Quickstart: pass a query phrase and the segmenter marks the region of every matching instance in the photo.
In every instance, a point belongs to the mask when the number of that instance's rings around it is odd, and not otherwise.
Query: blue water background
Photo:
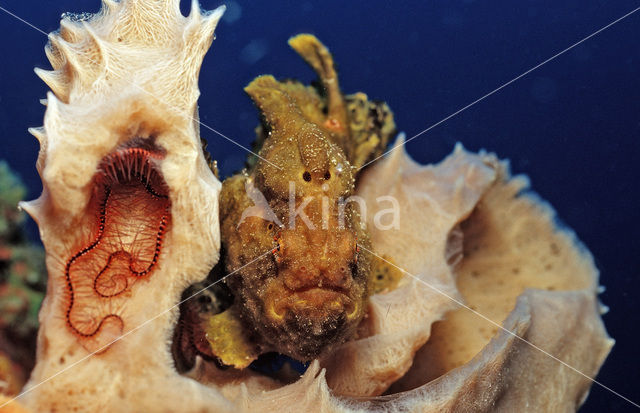
[[[338,65],[342,88],[346,92],[364,91],[373,98],[387,101],[394,111],[399,129],[413,136],[640,5],[640,1],[465,0],[362,2],[330,0],[326,1],[230,2],[228,14],[217,30],[217,39],[205,60],[201,74],[200,116],[203,123],[248,147],[252,141],[257,112],[241,90],[254,76],[265,73],[311,81],[314,73],[286,46],[287,37],[300,32],[314,32],[333,52]],[[420,162],[436,162],[450,152],[457,140],[473,151],[485,148],[511,160],[513,172],[528,174],[535,190],[555,207],[563,223],[573,229],[594,255],[606,291],[600,299],[612,309],[604,318],[608,331],[618,341],[597,379],[622,394],[640,403],[639,327],[640,219],[640,167],[640,11],[436,127],[407,145],[410,154]],[[33,73],[33,67],[49,68],[43,49],[47,37],[0,10],[0,158],[6,158],[27,184],[32,198],[38,196],[41,186],[34,167],[38,144],[26,131],[27,126],[41,126],[44,109],[37,100],[45,97],[46,87]],[[0,0],[1,5],[47,33],[58,28],[61,12],[98,11],[99,1]],[[203,127],[202,134],[225,176],[241,167],[247,153]],[[582,412],[634,412],[631,405],[595,384]],[[202,5],[209,10],[222,3],[206,0]]]

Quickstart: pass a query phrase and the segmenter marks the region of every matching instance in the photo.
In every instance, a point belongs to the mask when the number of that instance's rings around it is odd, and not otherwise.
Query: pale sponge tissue
[[[220,184],[208,167],[202,151],[197,120],[197,78],[202,59],[213,39],[213,32],[225,8],[204,14],[195,1],[189,16],[181,16],[178,1],[124,0],[119,2],[104,0],[100,13],[84,18],[63,17],[60,30],[50,35],[46,51],[54,70],[36,72],[53,90],[48,95],[43,128],[31,129],[42,144],[37,165],[44,187],[41,197],[21,206],[37,221],[47,254],[48,292],[41,310],[36,365],[19,401],[33,411],[201,411],[215,405],[220,412],[230,405],[215,389],[207,388],[175,372],[169,346],[180,294],[189,284],[202,280],[219,257],[218,204]],[[120,185],[120,194],[105,195],[106,223],[107,229],[116,232],[114,239],[97,238],[99,244],[88,244],[96,231],[103,234],[105,222],[96,230],[94,198],[101,195],[96,176],[133,180],[132,169],[167,185],[170,196],[170,224],[161,222],[152,273],[127,287],[118,296],[96,298],[80,288],[83,275],[69,276],[75,262],[104,246],[125,245],[129,254],[136,254],[130,235],[108,227],[128,220],[126,185]],[[95,340],[72,329],[69,324],[92,325],[99,320],[69,319],[73,309],[81,300],[90,314],[98,309],[104,313],[105,326]],[[123,160],[112,155],[121,148],[136,161],[146,160],[144,165],[129,163],[129,174],[99,169],[106,159]],[[116,274],[99,289],[120,288],[125,281]],[[148,198],[163,197],[147,184]],[[115,254],[104,264],[104,257],[95,258],[106,270]],[[129,335],[111,344],[121,334]]]

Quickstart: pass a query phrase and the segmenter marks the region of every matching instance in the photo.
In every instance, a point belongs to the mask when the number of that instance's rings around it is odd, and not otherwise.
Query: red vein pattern
[[[125,303],[131,293],[131,286],[139,280],[151,276],[158,265],[165,235],[168,231],[171,219],[167,185],[155,166],[155,162],[163,157],[163,152],[142,140],[136,140],[104,158],[94,179],[94,193],[89,206],[95,218],[95,226],[89,241],[67,260],[65,268],[65,279],[67,287],[67,298],[65,312],[67,324],[88,351],[96,351],[109,344],[124,332],[125,327],[122,315]]]

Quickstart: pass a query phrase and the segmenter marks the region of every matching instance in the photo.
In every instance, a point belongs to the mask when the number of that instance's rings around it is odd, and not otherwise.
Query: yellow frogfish
[[[280,81],[269,75],[256,77],[245,89],[261,113],[262,123],[257,129],[256,153],[249,161],[246,169],[224,181],[220,201],[220,219],[225,281],[234,297],[234,304],[225,313],[212,317],[204,328],[214,353],[225,364],[243,368],[260,353],[277,352],[302,361],[313,359],[354,336],[366,310],[371,281],[370,240],[356,202],[352,202],[358,171],[366,162],[381,154],[395,131],[393,116],[386,103],[371,102],[363,92],[345,96],[341,93],[331,54],[313,35],[301,34],[290,39],[289,44],[317,73],[320,82],[313,87],[292,80]],[[238,354],[237,338],[238,328],[243,330],[242,337],[251,344],[249,354]]]

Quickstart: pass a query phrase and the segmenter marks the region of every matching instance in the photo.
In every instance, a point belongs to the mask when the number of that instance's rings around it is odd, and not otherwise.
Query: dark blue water
[[[335,53],[344,92],[365,91],[370,97],[387,101],[395,112],[397,125],[411,137],[639,6],[640,0],[592,0],[561,2],[550,0],[491,1],[453,0],[400,2],[382,1],[355,2],[323,1],[233,2],[201,71],[200,120],[246,146],[252,142],[257,113],[241,89],[256,75],[265,73],[311,80],[314,74],[285,44],[289,36],[303,31],[316,34]],[[408,144],[408,151],[420,162],[439,161],[460,140],[470,150],[485,148],[511,160],[513,172],[529,174],[535,190],[555,207],[560,217],[592,251],[607,290],[600,298],[612,309],[604,318],[609,332],[618,341],[597,380],[640,403],[640,364],[639,360],[640,292],[640,167],[640,11],[529,74]],[[43,49],[47,37],[0,11],[0,140],[0,158],[7,158],[29,186],[33,198],[41,189],[34,165],[38,146],[25,128],[41,125],[44,108],[37,101],[45,96],[46,87],[32,72],[34,66],[49,68]],[[98,11],[99,1],[0,0],[0,4],[47,33],[58,28],[61,12]],[[246,153],[203,127],[202,133],[225,175],[241,167]],[[583,412],[633,412],[630,404],[594,384]],[[203,1],[204,8],[216,7],[219,1]]]

